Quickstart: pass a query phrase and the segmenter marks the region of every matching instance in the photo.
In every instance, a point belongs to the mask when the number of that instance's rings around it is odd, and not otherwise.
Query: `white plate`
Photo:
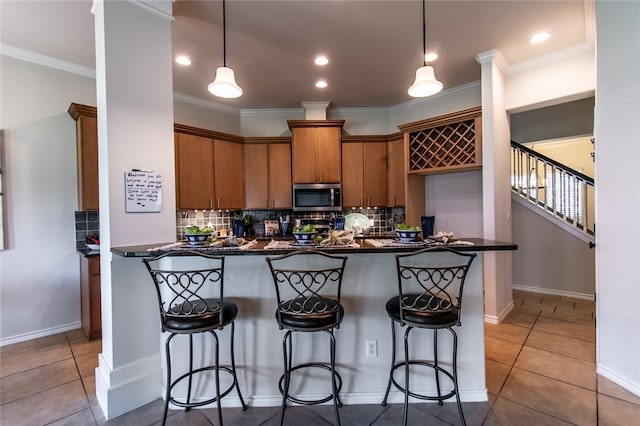
[[[96,244],[94,244],[86,243],[87,248],[94,251],[96,250],[100,250],[100,245]]]
[[[360,229],[358,233],[361,234],[361,229],[365,227],[369,227],[369,218],[363,214],[357,213],[350,213],[345,216],[345,223],[344,230],[355,231],[353,226],[356,222],[360,225]]]

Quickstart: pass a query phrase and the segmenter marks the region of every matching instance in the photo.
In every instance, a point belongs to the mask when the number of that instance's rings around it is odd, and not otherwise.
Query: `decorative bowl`
[[[318,234],[318,232],[293,232],[294,237],[296,241],[296,243],[301,244],[314,244],[314,240],[315,238]]]
[[[397,230],[396,228],[396,233],[401,242],[414,242],[418,236],[421,232],[420,230]]]
[[[101,245],[97,244],[86,243],[86,247],[90,250],[92,251],[96,251],[100,250],[100,246]]]
[[[186,238],[190,245],[200,245],[204,243],[210,238],[211,234],[212,233],[206,233],[202,234],[185,234],[185,238]]]

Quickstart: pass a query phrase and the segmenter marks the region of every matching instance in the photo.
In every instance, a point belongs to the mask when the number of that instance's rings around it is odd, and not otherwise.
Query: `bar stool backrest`
[[[400,303],[400,318],[402,323],[413,323],[408,317],[452,314],[456,316],[459,326],[464,283],[471,264],[476,255],[475,253],[462,253],[454,249],[438,247],[436,248],[427,248],[405,254],[396,254],[396,258]]]
[[[224,291],[224,256],[214,256],[204,253],[193,251],[185,253],[168,253],[152,258],[143,259],[154,283],[158,300],[163,331],[168,321],[172,323],[176,321],[192,321],[217,316],[220,329],[224,323],[223,313]]]
[[[337,256],[314,250],[305,250],[290,253],[282,256],[266,258],[274,281],[278,307],[276,314],[279,325],[282,325],[282,315],[294,315],[298,317],[311,317],[336,313],[339,325],[341,321],[340,301],[342,280],[347,257]]]

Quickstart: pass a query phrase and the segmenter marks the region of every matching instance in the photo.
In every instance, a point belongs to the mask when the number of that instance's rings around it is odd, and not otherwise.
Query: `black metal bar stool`
[[[163,420],[165,425],[170,402],[187,410],[217,402],[219,424],[222,425],[221,399],[236,388],[243,409],[247,408],[238,385],[235,365],[234,346],[234,322],[238,313],[237,304],[223,298],[224,280],[224,257],[197,252],[166,253],[160,256],[143,260],[154,282],[159,303],[162,332],[169,333],[165,343],[166,357],[166,391]],[[194,369],[193,364],[193,334],[209,332],[215,339],[215,364]],[[178,334],[189,336],[189,371],[172,381],[172,372],[170,342]],[[191,398],[193,376],[207,371],[214,371],[216,396],[203,401],[193,402]],[[219,366],[219,341],[216,330],[220,330],[231,325],[230,347],[231,367]],[[179,383],[186,379],[188,383],[186,400],[177,400],[172,394],[172,389]],[[220,370],[230,374],[232,382],[225,391],[220,390]],[[173,266],[173,262],[192,265],[188,268]],[[162,262],[172,263],[165,267]]]
[[[403,426],[407,424],[409,396],[419,399],[437,401],[440,406],[445,400],[455,396],[461,423],[466,425],[459,393],[457,377],[457,335],[452,327],[461,325],[460,319],[464,282],[476,253],[461,253],[451,248],[427,248],[405,254],[396,254],[397,277],[399,295],[387,300],[386,309],[391,320],[392,332],[392,358],[389,379],[382,405],[386,405],[391,384],[404,393]],[[411,364],[434,368],[437,395],[422,395],[409,390],[409,368]],[[409,332],[415,328],[433,330],[433,360],[425,360],[409,359]],[[449,372],[438,363],[438,329],[447,329],[453,337],[452,368]],[[396,323],[406,328],[404,335],[404,359],[396,363]],[[440,373],[444,374],[452,383],[452,390],[443,395],[440,386]],[[395,370],[401,367],[404,371],[404,385],[400,385],[394,377]]]
[[[333,330],[339,328],[344,315],[344,309],[340,302],[342,280],[347,257],[337,256],[313,250],[305,250],[267,259],[274,281],[277,300],[276,318],[280,329],[286,329],[283,339],[283,350],[284,372],[279,381],[279,389],[283,396],[280,419],[280,425],[283,425],[287,400],[300,404],[307,405],[321,404],[333,400],[336,425],[340,425],[338,407],[342,405],[339,398],[342,380],[335,368],[335,360],[336,344]],[[289,394],[292,373],[306,368],[319,368],[329,371],[331,375],[331,394],[323,398],[315,400],[301,399]],[[330,362],[312,362],[293,365],[292,358],[292,332],[317,332],[325,332],[330,340]]]

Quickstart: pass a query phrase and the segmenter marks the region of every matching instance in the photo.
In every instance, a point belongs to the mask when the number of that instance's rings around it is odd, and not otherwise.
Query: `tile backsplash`
[[[364,208],[345,210],[339,213],[323,212],[313,212],[295,213],[291,210],[258,210],[236,211],[206,211],[201,210],[195,211],[180,211],[176,213],[176,236],[178,240],[184,239],[184,228],[194,225],[202,226],[211,226],[217,231],[223,228],[231,231],[231,220],[240,219],[247,215],[251,216],[252,226],[249,231],[249,236],[255,236],[259,237],[265,235],[264,220],[277,220],[281,217],[289,216],[290,223],[288,232],[291,232],[294,219],[330,219],[334,216],[344,216],[350,213],[361,213],[374,221],[372,233],[380,233],[392,231],[397,223],[404,222],[404,208]]]
[[[339,213],[323,212],[313,212],[295,213],[291,210],[263,210],[231,211],[214,211],[202,210],[180,211],[176,212],[176,239],[179,241],[184,239],[184,228],[194,225],[202,226],[211,226],[217,231],[225,227],[230,233],[232,220],[242,218],[247,215],[251,216],[252,225],[247,231],[249,236],[261,237],[265,235],[264,220],[277,220],[281,217],[289,216],[290,222],[288,233],[291,233],[294,219],[330,219],[334,216],[345,216],[350,213],[361,213],[374,221],[372,233],[381,233],[393,231],[395,224],[404,222],[404,208],[363,208],[345,210]],[[75,211],[75,240],[77,249],[84,249],[87,235],[99,235],[99,213],[95,211]]]
[[[75,211],[75,237],[76,249],[84,249],[87,235],[99,235],[99,212],[95,211]]]

